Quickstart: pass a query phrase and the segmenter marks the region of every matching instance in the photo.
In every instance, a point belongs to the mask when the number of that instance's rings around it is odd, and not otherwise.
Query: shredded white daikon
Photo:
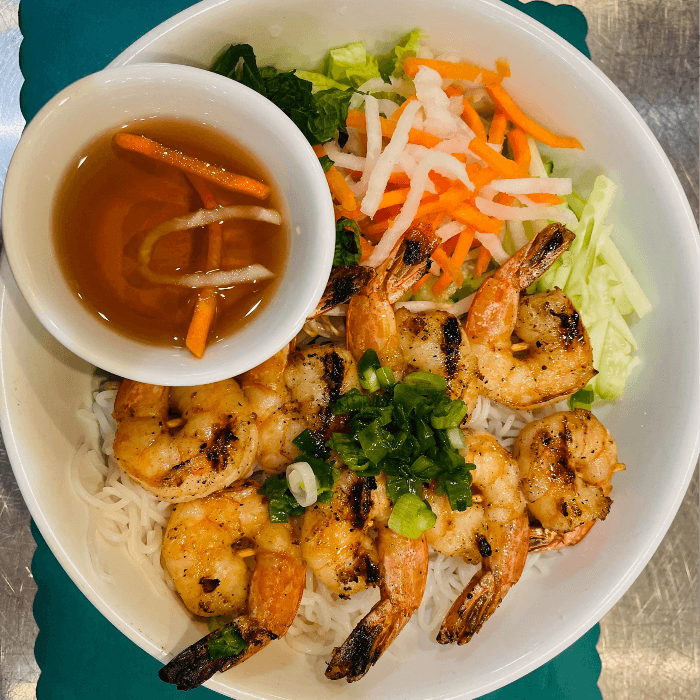
[[[475,232],[475,237],[489,252],[499,265],[503,265],[510,257],[504,249],[497,235],[492,233]]]
[[[519,207],[502,205],[477,196],[474,201],[476,206],[483,214],[502,220],[534,221],[539,219],[556,221],[570,227],[576,226],[578,221],[571,210],[560,206],[533,206]]]
[[[474,186],[467,175],[465,165],[451,155],[432,150],[421,162],[412,177],[409,194],[399,214],[394,221],[393,225],[387,230],[364,265],[375,267],[387,257],[400,237],[409,227],[411,223],[415,218],[430,172],[439,168],[441,172],[447,172],[465,184],[470,191],[474,191]]]
[[[409,133],[413,122],[413,118],[420,108],[420,104],[416,100],[408,105],[399,118],[392,137],[389,143],[378,158],[376,163],[373,167],[373,172],[369,175],[367,192],[362,202],[361,211],[368,216],[372,217],[376,212],[385,190],[394,165],[398,162],[408,142]],[[370,165],[364,173],[368,172]]]
[[[365,112],[367,143],[367,151],[365,168],[361,179],[358,184],[357,191],[361,195],[367,192],[370,178],[376,164],[381,154],[382,144],[382,136],[378,100],[371,95],[365,95]]]
[[[564,195],[572,193],[572,183],[571,178],[515,178],[513,179],[500,179],[491,181],[491,185],[497,192],[501,192],[513,195],[525,195],[537,193],[543,193],[557,195]]]

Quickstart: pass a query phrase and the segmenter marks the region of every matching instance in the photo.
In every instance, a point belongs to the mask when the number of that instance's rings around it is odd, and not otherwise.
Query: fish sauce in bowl
[[[188,175],[174,166],[115,145],[112,131],[92,142],[71,165],[58,192],[54,205],[53,240],[62,271],[76,297],[97,317],[124,336],[152,345],[183,348],[200,290],[146,279],[139,269],[139,252],[149,232],[165,221],[196,212],[205,206]],[[274,208],[283,214],[282,225],[247,219],[230,219],[222,222],[220,269],[227,270],[260,263],[274,274],[274,278],[216,288],[216,314],[208,334],[209,345],[245,326],[273,297],[286,262],[289,241],[283,202],[276,193],[273,180],[249,154],[213,129],[197,123],[151,119],[124,126],[118,133],[137,134],[232,173],[245,175],[270,186],[270,194],[264,201],[242,192],[234,192],[208,180],[203,181],[219,206],[250,205]],[[175,276],[207,272],[208,226],[172,232],[156,240],[149,266],[154,273]]]

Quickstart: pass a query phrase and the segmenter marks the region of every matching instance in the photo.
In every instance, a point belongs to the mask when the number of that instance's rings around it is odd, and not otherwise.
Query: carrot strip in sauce
[[[525,132],[531,135],[534,139],[552,147],[563,148],[577,148],[583,150],[583,146],[576,138],[559,136],[539,124],[523,113],[504,89],[499,85],[492,85],[487,87],[487,91],[495,103],[506,112],[510,120]]]
[[[186,346],[195,357],[201,359],[204,353],[208,336],[216,314],[217,300],[217,291],[215,287],[205,287],[200,290],[186,337]],[[221,264],[223,237],[221,222],[215,222],[208,225],[208,244],[206,264],[208,270],[213,270],[219,268]],[[218,203],[201,178],[188,172],[187,176],[207,209],[213,209],[217,207]]]
[[[501,109],[497,108],[492,119],[488,136],[488,142],[494,144],[501,146],[505,140],[506,130],[508,122],[508,118],[505,112]]]
[[[520,165],[498,153],[485,142],[478,139],[473,139],[469,145],[469,149],[483,160],[490,167],[506,178],[518,178],[527,177],[527,173]]]
[[[527,137],[524,131],[517,126],[509,132],[507,136],[515,161],[525,172],[529,171],[531,159],[531,153],[527,141]]]
[[[480,276],[485,272],[487,268],[491,258],[491,254],[486,247],[482,245],[480,249],[478,258],[474,269],[473,276],[474,278],[478,278]]]
[[[142,136],[126,133],[117,133],[113,138],[114,143],[123,149],[133,151],[154,159],[170,164],[179,169],[210,181],[226,189],[247,194],[259,199],[266,199],[270,193],[270,187],[261,182],[249,177],[228,172],[224,169],[190,156],[186,155],[175,149],[169,148],[157,142]]]
[[[502,79],[501,76],[494,72],[469,63],[459,62],[453,62],[413,57],[408,57],[404,63],[404,72],[411,78],[415,77],[420,67],[425,66],[437,71],[443,79],[456,80],[465,80],[473,82],[480,82],[486,85],[500,83]]]
[[[471,103],[464,97],[463,104],[462,119],[466,122],[470,129],[474,132],[476,137],[486,142],[487,137],[484,125],[479,115]]]

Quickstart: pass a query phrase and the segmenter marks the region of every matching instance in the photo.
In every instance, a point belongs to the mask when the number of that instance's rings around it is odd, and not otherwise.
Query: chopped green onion
[[[422,384],[424,384],[442,391],[446,391],[447,387],[447,383],[444,377],[427,372],[414,372],[407,375],[403,379],[403,383],[404,383],[410,386],[416,386]]]
[[[379,370],[376,370],[376,375],[380,385],[383,388],[387,388],[395,383],[395,378],[393,372],[390,367],[386,366],[382,366]]]
[[[428,503],[415,494],[406,493],[397,500],[388,522],[388,527],[395,532],[415,540],[425,531],[433,527],[436,521],[436,516],[431,509]]]
[[[367,391],[372,393],[379,390],[380,384],[377,376],[377,372],[381,367],[376,351],[369,349],[364,352],[358,364],[358,373],[361,386]]]
[[[460,400],[454,400],[435,409],[432,414],[430,420],[432,427],[436,429],[447,429],[457,427],[461,422],[468,412],[468,408],[465,403]]]
[[[368,368],[359,377],[360,384],[367,392],[374,393],[380,389],[380,385],[376,371],[372,368]]]
[[[458,427],[454,427],[447,430],[447,436],[451,446],[458,450],[466,447],[466,441],[463,434],[462,430]]]
[[[375,420],[358,433],[357,437],[359,442],[366,457],[377,466],[389,451],[390,447],[391,434],[385,430],[379,421]]]
[[[574,393],[568,400],[569,407],[572,411],[577,408],[583,408],[590,411],[594,398],[594,390],[590,387],[587,386]]]
[[[230,624],[223,628],[211,639],[206,642],[207,649],[211,660],[227,657],[235,657],[240,655],[248,648],[249,644],[241,637],[232,624]]]

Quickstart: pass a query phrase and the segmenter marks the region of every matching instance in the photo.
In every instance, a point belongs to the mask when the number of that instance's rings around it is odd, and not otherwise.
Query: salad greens
[[[231,46],[219,56],[211,68],[213,72],[226,76],[251,88],[269,99],[290,117],[311,144],[315,145],[331,140],[339,129],[344,129],[352,90],[346,87],[342,89],[332,87],[312,94],[312,83],[296,76],[294,71],[282,72],[271,66],[258,68],[255,54],[251,46],[244,44]]]
[[[382,78],[387,81],[391,76],[403,76],[403,63],[408,55],[415,55],[420,34],[418,29],[405,36],[386,56],[375,57],[367,53],[363,42],[356,42],[330,51],[318,72],[292,70],[283,72],[271,66],[259,68],[253,48],[247,44],[232,45],[219,56],[211,68],[213,72],[226,76],[251,88],[269,99],[291,118],[312,145],[322,144],[333,139],[338,131],[344,131],[350,100],[357,88],[372,78]]]
[[[360,234],[360,230],[356,221],[342,216],[336,223],[336,239],[335,250],[332,267],[347,266],[353,265],[359,263],[362,254],[361,249]]]
[[[570,297],[581,315],[590,337],[594,356],[594,367],[600,372],[588,385],[591,400],[583,403],[573,396],[569,404],[590,407],[594,399],[613,400],[622,394],[626,380],[632,369],[642,361],[636,356],[637,344],[624,317],[634,312],[641,318],[651,309],[650,303],[610,237],[612,227],[604,224],[617,188],[611,180],[602,175],[597,178],[587,202],[574,193],[567,201],[580,220],[575,230],[576,238],[570,247],[539,280],[536,285],[537,292],[559,287]]]

